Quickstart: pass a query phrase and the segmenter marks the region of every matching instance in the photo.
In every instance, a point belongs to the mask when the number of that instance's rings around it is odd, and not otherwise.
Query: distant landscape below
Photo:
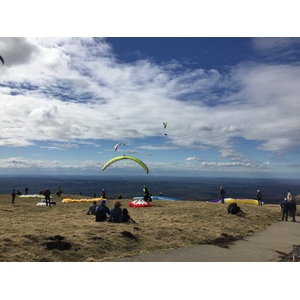
[[[280,203],[286,195],[289,189],[295,197],[300,194],[300,188],[298,180],[292,179],[260,179],[226,178],[167,177],[155,177],[147,176],[143,177],[123,176],[114,176],[108,177],[98,176],[54,176],[48,177],[26,176],[1,176],[0,177],[0,194],[10,194],[13,189],[19,190],[23,195],[26,185],[29,189],[29,194],[36,194],[48,187],[54,195],[58,186],[60,186],[64,194],[78,194],[82,193],[83,196],[92,196],[95,194],[99,198],[102,189],[106,189],[107,198],[115,198],[118,194],[122,193],[124,198],[132,199],[133,197],[142,195],[143,185],[147,186],[152,195],[157,195],[161,192],[164,196],[178,198],[184,200],[209,201],[217,198],[218,191],[221,185],[225,189],[226,193],[225,197],[240,198],[248,198],[255,199],[257,189],[260,189],[263,195],[263,201],[268,204],[273,204]]]

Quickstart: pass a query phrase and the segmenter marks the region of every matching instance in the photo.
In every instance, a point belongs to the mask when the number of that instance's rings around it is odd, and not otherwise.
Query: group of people
[[[295,200],[294,202],[293,197],[290,191],[288,189],[286,198],[284,198],[283,202],[280,204],[282,212],[282,222],[285,218],[285,221],[288,221],[288,216],[289,216],[293,219],[290,221],[294,222],[296,221],[295,218],[297,206]]]
[[[15,204],[15,199],[17,195],[22,195],[22,194],[18,189],[16,193],[15,189],[14,188],[11,194],[11,200],[12,204]],[[29,190],[27,186],[25,188],[25,194],[27,195]]]
[[[218,199],[221,200],[221,203],[225,203],[225,193],[226,193],[223,187],[220,187],[220,189],[218,195]],[[258,200],[258,205],[261,206],[263,205],[262,198],[262,194],[260,190],[257,190],[256,194],[257,202]]]
[[[106,200],[102,199],[99,206],[95,200],[93,203],[89,208],[87,212],[88,215],[95,215],[95,221],[98,222],[104,222],[109,223],[107,222],[121,223],[130,221],[134,223],[136,222],[130,217],[130,216],[127,209],[125,208],[121,209],[121,203],[120,201],[116,201],[115,200],[114,205],[110,210],[106,205]]]

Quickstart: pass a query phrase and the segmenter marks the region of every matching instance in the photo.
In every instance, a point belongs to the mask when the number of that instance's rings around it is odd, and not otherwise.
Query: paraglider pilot
[[[144,185],[143,189],[144,195],[144,199],[146,202],[150,202],[152,201],[151,196],[151,195],[148,190],[148,188]]]

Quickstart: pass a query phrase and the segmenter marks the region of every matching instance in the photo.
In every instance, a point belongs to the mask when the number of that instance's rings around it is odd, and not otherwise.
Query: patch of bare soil
[[[229,246],[233,244],[235,241],[243,239],[243,237],[237,236],[235,236],[229,235],[225,233],[221,233],[221,236],[216,238],[217,239],[209,240],[205,240],[204,244],[216,245],[217,246],[225,248],[229,248]]]
[[[47,239],[52,241],[41,244],[45,246],[46,246],[47,250],[51,250],[56,249],[62,251],[66,250],[70,250],[72,248],[72,244],[69,242],[63,241],[65,238],[59,235],[54,235],[56,236],[48,237]]]

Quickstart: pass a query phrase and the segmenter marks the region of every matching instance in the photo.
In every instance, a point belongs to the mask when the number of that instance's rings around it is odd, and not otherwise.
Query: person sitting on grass
[[[114,205],[115,206],[111,209],[109,218],[107,222],[123,223],[123,211],[121,207],[121,202],[119,201],[115,201]]]
[[[96,211],[97,205],[96,201],[93,201],[93,203],[89,208],[87,212],[87,215],[96,215]]]
[[[101,200],[100,204],[96,209],[96,214],[95,221],[98,222],[106,221],[108,217],[111,213],[109,208],[106,205],[106,200]]]
[[[228,215],[229,213],[231,214],[238,215],[236,214],[244,215],[245,215],[245,214],[237,204],[238,203],[232,203],[228,205],[227,209]]]
[[[127,221],[134,223],[136,223],[130,216],[127,209],[125,208],[123,208],[123,222],[129,222]]]

